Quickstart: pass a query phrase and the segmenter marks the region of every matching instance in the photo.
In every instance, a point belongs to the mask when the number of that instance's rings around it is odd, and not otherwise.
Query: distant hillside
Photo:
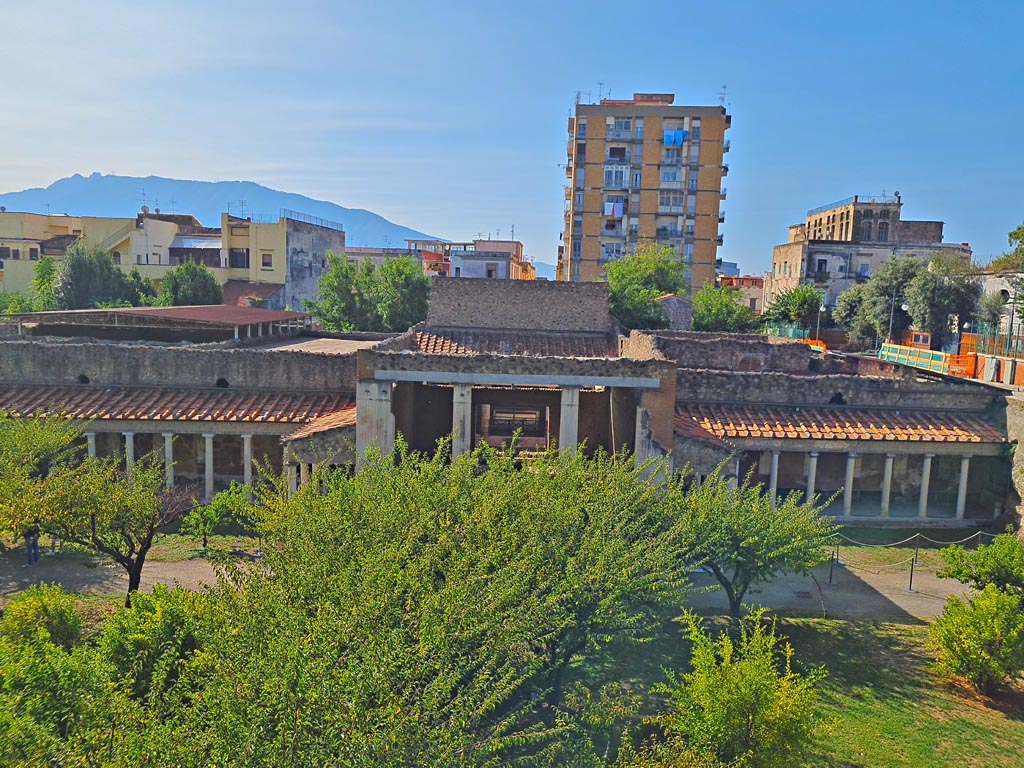
[[[143,178],[94,173],[87,177],[77,174],[57,181],[47,187],[0,194],[0,205],[11,211],[65,213],[88,216],[130,217],[140,210],[142,191],[150,208],[160,207],[163,212],[191,213],[205,226],[219,226],[221,211],[242,215],[240,201],[245,200],[244,215],[264,214],[277,215],[281,209],[288,209],[340,223],[345,227],[347,245],[377,247],[403,247],[405,239],[430,239],[434,236],[396,224],[370,211],[343,207],[333,203],[268,188],[252,182],[236,181],[209,182],[173,179],[151,176]]]

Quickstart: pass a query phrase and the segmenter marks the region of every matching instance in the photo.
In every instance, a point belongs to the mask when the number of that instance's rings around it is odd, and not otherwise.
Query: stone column
[[[815,488],[817,465],[819,452],[813,451],[809,453],[809,460],[806,490],[806,502],[812,502],[815,494]]]
[[[776,500],[778,481],[778,476],[779,460],[781,451],[777,450],[772,450],[770,460],[769,491],[770,499],[772,508],[774,509]]]
[[[85,434],[87,442],[87,454],[89,458],[95,458],[97,454],[96,451],[96,433],[92,431],[87,431]]]
[[[135,463],[134,436],[134,432],[127,431],[122,433],[124,440],[124,445],[126,464],[129,467]]]
[[[888,517],[890,509],[890,502],[894,456],[893,454],[886,454],[885,459],[882,489],[881,512],[882,517]]]
[[[309,480],[309,469],[310,465],[306,462],[299,463],[299,481],[300,485],[304,485],[308,484]]]
[[[249,487],[252,483],[252,470],[253,466],[252,449],[252,434],[242,434],[243,465],[243,483]]]
[[[174,481],[174,469],[173,442],[174,434],[169,432],[162,432],[165,470],[165,484],[167,488],[173,487]]]
[[[852,517],[852,500],[855,469],[855,465],[857,454],[853,452],[848,452],[847,459],[844,487],[843,508],[843,515],[846,517]]]
[[[395,430],[395,420],[391,408],[392,384],[386,381],[364,380],[357,383],[356,460],[357,469],[362,465],[366,451],[372,446],[376,446],[384,455],[390,454],[394,448]]]
[[[560,425],[559,434],[559,452],[575,452],[578,442],[579,387],[562,387],[561,392]]]
[[[205,474],[205,486],[204,493],[207,500],[212,499],[214,492],[214,434],[210,433],[204,433],[203,435],[205,446],[204,466]]]
[[[918,516],[923,519],[927,517],[928,498],[931,468],[932,460],[935,454],[924,454],[920,491]]]
[[[453,459],[472,449],[472,386],[465,384],[454,384],[453,389],[453,405],[452,446],[451,451]]]
[[[966,505],[967,485],[969,472],[970,456],[962,456],[961,461],[956,510],[956,519],[960,520],[964,519]]]
[[[286,464],[286,470],[288,477],[288,484],[290,493],[293,494],[297,491],[298,484],[297,469],[294,463],[290,462]]]

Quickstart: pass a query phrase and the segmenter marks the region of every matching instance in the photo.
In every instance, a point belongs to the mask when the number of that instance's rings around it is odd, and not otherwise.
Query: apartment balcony
[[[606,225],[602,230],[600,236],[602,238],[621,238],[625,235],[625,231],[621,225],[618,225],[610,228]]]
[[[807,278],[812,279],[818,283],[825,283],[829,278],[829,272],[826,270],[808,270],[807,274]]]
[[[724,163],[721,167],[722,177],[727,176],[729,171],[729,165]]]
[[[660,162],[661,166],[669,166],[678,167],[684,163],[684,158],[681,156],[673,156],[667,157],[663,156]]]
[[[574,166],[570,159],[565,165],[565,172],[566,178],[571,178],[573,172]]]
[[[631,129],[608,129],[605,136],[606,140],[631,140],[633,137]]]
[[[719,234],[715,240],[716,245],[720,246],[724,245],[724,236]]]
[[[683,231],[677,228],[663,227],[658,227],[656,230],[656,235],[657,239],[679,239],[683,237]]]
[[[661,214],[665,214],[678,215],[684,213],[684,206],[666,206],[658,205],[657,213]]]
[[[663,180],[659,182],[659,188],[667,190],[680,190],[684,188],[684,181],[665,181]]]
[[[605,159],[605,165],[626,165],[630,164],[631,153],[627,152],[623,155],[607,155]]]
[[[720,211],[718,215],[718,222],[720,223],[724,223],[726,219],[726,215],[724,211]]]
[[[723,153],[729,152],[731,148],[731,140],[727,139],[723,141]]]
[[[720,198],[721,200],[725,200],[727,196],[727,188],[723,187],[720,191]]]

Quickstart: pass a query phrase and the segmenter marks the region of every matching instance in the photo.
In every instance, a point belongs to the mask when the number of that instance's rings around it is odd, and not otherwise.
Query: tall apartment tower
[[[602,99],[599,104],[577,104],[568,124],[565,229],[558,259],[557,280],[592,281],[603,279],[605,264],[628,253],[640,242],[648,241],[671,248],[690,265],[691,287],[696,290],[715,277],[717,247],[723,243],[719,228],[725,217],[720,205],[727,195],[721,179],[729,172],[723,157],[730,147],[724,135],[732,121],[724,106],[674,106],[674,94],[634,94],[630,100]]]

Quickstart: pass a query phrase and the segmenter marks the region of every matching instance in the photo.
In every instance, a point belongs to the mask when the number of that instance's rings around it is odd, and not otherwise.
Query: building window
[[[698,181],[696,173],[692,173],[689,178],[688,187],[690,190],[697,191],[697,185]]]
[[[750,298],[749,301],[749,307],[752,311],[757,309],[757,299],[755,298]]]
[[[680,157],[680,153],[678,149],[666,149],[664,153],[664,157],[663,162],[667,164],[679,163]]]
[[[0,247],[0,259],[9,259],[10,257],[11,251],[9,247]]]
[[[273,255],[269,253],[262,253],[262,269],[271,269],[273,266]]]
[[[461,266],[455,266],[454,269],[454,277],[460,277],[461,275]]]
[[[889,238],[889,223],[886,221],[879,221],[877,229],[877,240],[880,242],[887,242]]]
[[[39,248],[29,248],[29,256],[30,260],[38,260],[39,256]]]
[[[863,219],[874,219],[874,211],[870,209],[865,209],[863,212]]]
[[[587,136],[587,123],[586,119],[579,119],[577,122],[577,133],[580,139],[585,139]]]
[[[11,258],[16,260],[20,260],[20,249],[12,249],[11,254]]]
[[[570,272],[571,279],[574,281],[580,281],[580,262],[572,262]]]
[[[546,425],[540,408],[532,408],[492,406],[490,410],[489,433],[494,436],[511,437],[515,432],[520,431],[523,437],[545,437]]]
[[[582,241],[579,239],[573,239],[572,244],[571,255],[573,259],[578,260],[581,258],[581,247]]]
[[[682,208],[684,201],[684,196],[682,191],[674,190],[663,190],[659,192],[659,207],[671,207]]]
[[[689,259],[692,259],[694,251],[694,243],[686,243],[683,247],[683,255]]]
[[[628,167],[610,166],[605,168],[605,175],[604,184],[605,188],[624,188],[628,172]]]
[[[617,131],[630,131],[632,128],[632,122],[631,118],[615,118],[614,125],[614,129]]]
[[[248,269],[250,253],[248,248],[233,248],[229,250],[229,267],[232,269]]]
[[[495,263],[486,263],[486,278],[491,279],[498,277],[498,265]]]
[[[662,170],[661,175],[661,182],[674,182],[679,181],[679,171],[674,169],[670,170]]]
[[[692,141],[700,141],[701,135],[701,121],[698,117],[692,120],[691,131],[690,133]]]
[[[636,118],[634,122],[635,134],[636,138],[642,140],[644,135],[644,118]]]
[[[860,236],[862,241],[872,241],[872,222],[868,221],[861,221],[860,231],[861,229]]]
[[[641,172],[634,172],[632,177],[633,179],[632,188],[641,188]]]
[[[584,193],[581,191],[577,191],[575,197],[575,207],[578,212],[583,208],[584,202]]]

